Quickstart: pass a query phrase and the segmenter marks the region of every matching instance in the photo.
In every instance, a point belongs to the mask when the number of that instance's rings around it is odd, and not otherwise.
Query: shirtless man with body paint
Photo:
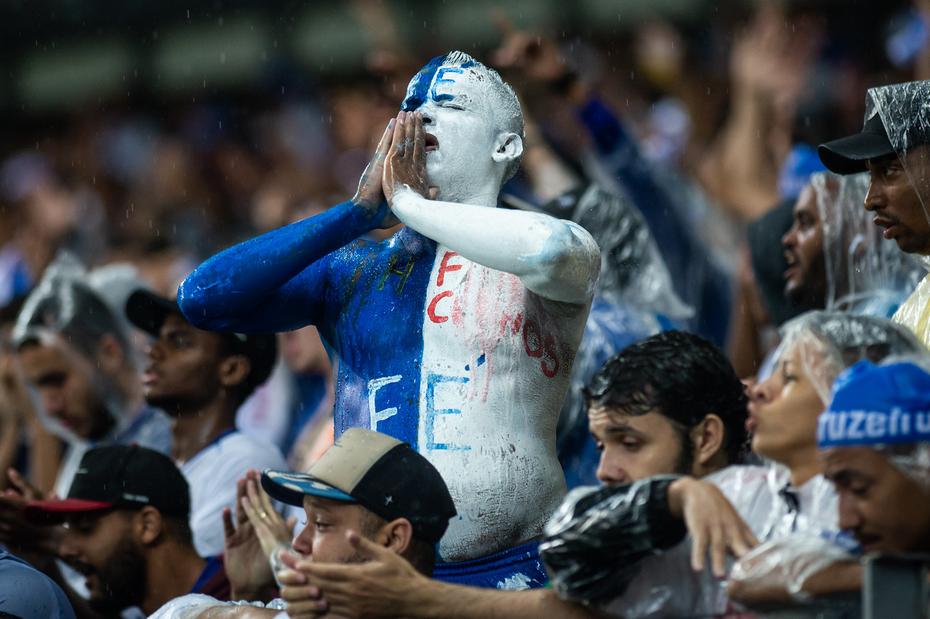
[[[461,52],[434,58],[411,80],[401,112],[386,130],[354,198],[321,214],[242,243],[207,260],[181,286],[178,303],[189,320],[200,328],[229,331],[285,331],[314,323],[340,357],[335,415],[337,436],[350,427],[368,427],[410,443],[436,466],[447,482],[459,513],[441,543],[436,578],[482,586],[517,588],[539,586],[545,579],[534,541],[564,493],[564,480],[555,452],[555,427],[599,271],[599,250],[591,235],[575,224],[544,215],[496,208],[500,186],[516,172],[523,150],[523,120],[517,97],[496,73]],[[398,220],[407,226],[380,244],[361,239],[368,231],[394,226]]]

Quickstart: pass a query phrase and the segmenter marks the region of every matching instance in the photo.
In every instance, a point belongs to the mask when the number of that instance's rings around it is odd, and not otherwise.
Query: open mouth
[[[898,222],[882,217],[876,215],[873,219],[873,223],[878,226],[884,228],[889,228],[895,225]]]
[[[900,230],[900,227],[896,221],[882,217],[876,217],[872,219],[872,223],[873,223],[880,228],[885,228],[882,231],[882,236],[886,239],[894,238]]]
[[[870,534],[856,533],[855,536],[861,547],[864,552],[874,551],[881,541],[879,536]]]
[[[78,560],[70,560],[65,562],[73,569],[80,574],[86,577],[91,577],[96,571],[93,566]]]
[[[882,235],[884,239],[889,240],[901,235],[903,231],[902,228],[897,221],[887,219],[880,217],[875,217],[872,222],[883,229]]]
[[[426,132],[425,137],[425,151],[430,152],[439,149],[439,142],[435,135]]]
[[[791,252],[785,252],[784,255],[787,267],[783,274],[783,279],[787,280],[791,278],[797,271],[799,267],[797,257]]]
[[[157,381],[159,377],[158,373],[152,368],[147,368],[143,373],[141,377],[143,385],[149,385]]]

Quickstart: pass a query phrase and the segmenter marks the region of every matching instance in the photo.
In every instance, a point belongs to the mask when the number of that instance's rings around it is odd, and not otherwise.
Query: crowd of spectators
[[[553,437],[568,492],[534,508],[545,529],[480,553],[459,552],[451,572],[443,536],[472,512],[460,499],[462,483],[409,440],[376,431],[374,392],[346,395],[345,337],[314,314],[299,322],[301,297],[288,291],[274,301],[293,305],[286,318],[259,323],[300,327],[275,334],[211,316],[184,291],[213,286],[217,252],[250,238],[352,206],[366,207],[367,190],[395,205],[378,166],[407,133],[424,129],[406,84],[443,44],[403,41],[381,3],[355,2],[368,29],[384,28],[363,70],[347,75],[304,76],[292,67],[280,94],[217,93],[203,101],[113,102],[55,117],[28,114],[3,143],[0,168],[0,616],[24,617],[573,617],[722,616],[790,607],[855,613],[866,553],[930,553],[930,224],[930,163],[930,2],[864,4],[853,20],[841,3],[760,2],[711,14],[700,25],[653,18],[616,39],[517,29],[501,11],[486,16],[500,43],[474,54],[512,86],[522,106],[524,137],[519,171],[503,175],[499,209],[561,220],[600,248],[600,269],[577,352],[552,359],[542,332],[535,352],[524,329],[522,345],[543,371],[567,357],[568,386]],[[212,291],[233,316],[246,292],[233,272]],[[345,429],[338,407],[365,398],[371,427]],[[404,227],[388,213],[363,235],[366,243],[387,242]],[[501,563],[535,564],[535,571],[507,572]],[[386,318],[359,332],[402,328]],[[417,137],[421,155],[430,154],[429,138]],[[257,314],[278,311],[264,300]]]

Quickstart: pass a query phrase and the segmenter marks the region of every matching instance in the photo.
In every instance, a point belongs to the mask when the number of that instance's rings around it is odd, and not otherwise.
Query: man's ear
[[[122,345],[112,334],[107,333],[102,336],[98,342],[97,347],[97,362],[101,370],[108,375],[114,375],[125,365],[126,355]]]
[[[399,555],[403,554],[411,545],[413,536],[413,527],[409,520],[405,518],[398,518],[387,523],[382,527],[376,539],[385,546]]]
[[[691,431],[691,438],[693,443],[694,463],[699,466],[705,467],[713,462],[721,452],[725,441],[725,427],[721,418],[715,414],[710,413]]]
[[[242,383],[246,378],[251,370],[250,360],[245,355],[231,355],[222,359],[218,368],[220,384],[226,388],[232,388]]]
[[[153,544],[160,539],[164,531],[164,524],[162,515],[158,510],[150,506],[146,506],[136,513],[133,520],[133,536],[140,545],[148,546]]]
[[[511,132],[501,132],[496,139],[492,158],[495,162],[502,163],[507,163],[520,158],[523,153],[523,140],[518,134]]]

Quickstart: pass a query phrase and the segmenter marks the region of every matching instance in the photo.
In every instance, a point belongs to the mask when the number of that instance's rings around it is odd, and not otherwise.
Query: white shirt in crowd
[[[260,470],[267,468],[286,469],[285,461],[277,447],[249,436],[239,431],[233,431],[221,436],[179,467],[189,484],[191,499],[191,515],[190,522],[195,548],[202,557],[221,555],[224,550],[224,531],[222,523],[222,511],[227,507],[236,512],[236,482],[244,476],[247,470],[252,468]]]

